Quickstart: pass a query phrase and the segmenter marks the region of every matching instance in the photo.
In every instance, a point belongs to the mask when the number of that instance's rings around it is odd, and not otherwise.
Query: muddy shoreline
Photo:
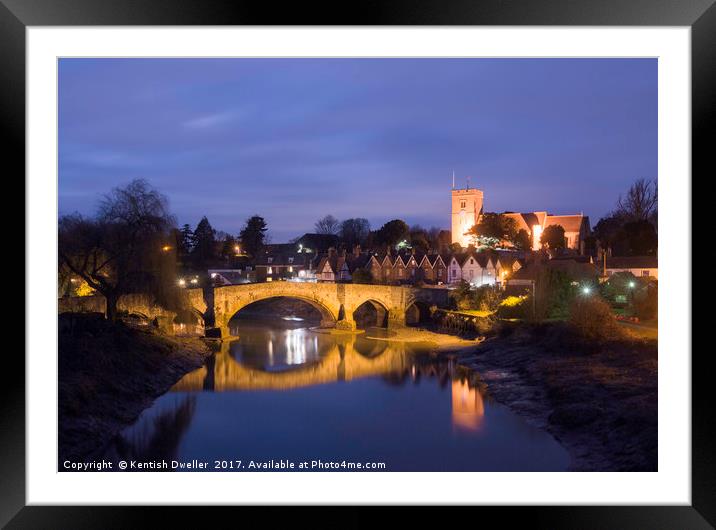
[[[475,372],[491,397],[526,419],[531,424],[550,433],[571,455],[570,471],[657,471],[658,457],[657,430],[657,341],[630,339],[593,345],[581,344],[563,324],[533,327],[523,326],[489,338],[478,346],[448,350],[443,353],[454,357],[459,364]]]
[[[211,352],[207,344],[202,339],[173,337],[159,334],[153,331],[138,329],[120,323],[114,324],[90,315],[61,316],[59,337],[58,448],[58,469],[63,470],[63,461],[81,462],[90,459],[118,433],[133,421],[160,396],[167,392],[181,377],[202,365]]]

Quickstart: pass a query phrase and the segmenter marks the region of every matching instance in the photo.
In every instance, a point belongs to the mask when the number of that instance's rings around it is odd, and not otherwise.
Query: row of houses
[[[382,254],[363,252],[357,246],[353,252],[337,251],[331,247],[326,254],[311,254],[292,252],[271,252],[260,256],[253,262],[237,269],[213,269],[208,271],[215,283],[221,285],[243,283],[280,281],[289,280],[297,281],[350,282],[358,271],[364,271],[362,281],[368,280],[366,272],[370,274],[370,282],[393,285],[422,283],[435,285],[452,284],[465,280],[475,286],[499,284],[521,267],[525,262],[515,252],[476,252],[470,251],[452,254],[403,252]]]
[[[359,270],[364,272],[358,281],[368,281],[366,272],[370,273],[370,282],[375,283],[393,285],[420,283],[438,285],[448,285],[466,281],[474,286],[491,285],[504,285],[507,280],[529,276],[530,262],[541,261],[547,258],[536,253],[523,253],[511,251],[468,251],[457,253],[420,253],[409,251],[394,253],[381,253],[363,252],[357,246],[352,252],[338,251],[331,247],[326,253],[311,253],[273,250],[264,254],[236,269],[215,269],[208,271],[216,284],[221,285],[260,282],[288,281],[351,282]],[[548,260],[555,267],[567,267],[569,271],[591,276],[607,276],[624,268],[641,267],[635,274],[639,276],[657,277],[656,258],[608,258],[604,268],[602,263],[595,264],[590,256],[568,255]]]
[[[499,284],[521,267],[524,262],[513,253],[466,252],[453,254],[423,254],[407,252],[395,254],[328,254],[321,259],[316,270],[316,281],[351,281],[355,271],[361,269],[369,272],[374,282],[385,284],[412,284],[420,282],[428,284],[453,284],[464,280],[476,286]]]

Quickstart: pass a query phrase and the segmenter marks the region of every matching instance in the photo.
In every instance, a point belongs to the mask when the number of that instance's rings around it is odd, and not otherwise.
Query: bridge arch
[[[390,311],[385,303],[373,298],[369,298],[359,303],[355,306],[351,316],[357,327],[361,328],[372,327],[387,327],[389,318]]]
[[[407,326],[414,326],[431,321],[430,320],[430,309],[428,304],[420,300],[414,300],[408,306],[405,313],[405,318]]]
[[[238,299],[232,304],[228,304],[227,309],[220,315],[216,319],[217,326],[221,327],[222,331],[222,337],[230,337],[229,323],[240,311],[257,302],[274,299],[283,298],[298,300],[306,303],[318,311],[321,317],[321,327],[333,327],[338,319],[338,315],[329,307],[321,301],[309,296],[294,293],[276,294],[272,292],[257,293],[246,299],[242,298]]]

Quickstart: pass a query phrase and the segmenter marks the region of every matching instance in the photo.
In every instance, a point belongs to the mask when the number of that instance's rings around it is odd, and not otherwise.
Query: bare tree
[[[656,218],[657,212],[657,203],[658,193],[656,180],[648,180],[643,178],[637,180],[629,189],[625,197],[620,196],[617,203],[615,214],[629,221],[633,221],[652,220]]]
[[[316,233],[323,234],[327,234],[336,235],[339,231],[341,223],[333,215],[327,215],[320,219],[315,223],[315,227]]]
[[[350,248],[352,248],[356,245],[364,243],[370,231],[370,224],[368,220],[364,218],[351,218],[343,221],[340,226],[340,236],[344,243]]]
[[[136,180],[123,188],[116,188],[102,199],[96,218],[85,218],[78,214],[64,216],[59,219],[58,242],[60,264],[87,282],[90,287],[105,296],[107,303],[107,317],[112,320],[116,319],[117,301],[121,295],[132,292],[151,292],[167,303],[175,291],[173,274],[176,261],[176,250],[166,243],[175,220],[168,214],[167,199],[142,180]]]

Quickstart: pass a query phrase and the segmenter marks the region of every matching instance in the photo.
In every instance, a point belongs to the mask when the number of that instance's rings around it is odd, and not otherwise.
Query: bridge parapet
[[[127,313],[141,316],[151,320],[157,319],[165,330],[171,332],[173,322],[178,312],[166,309],[157,303],[152,296],[144,294],[128,294],[120,297],[117,303],[117,309]],[[106,298],[100,295],[80,297],[64,297],[58,299],[58,313],[74,312],[78,313],[89,312],[106,314]],[[189,309],[193,310],[197,317],[204,318],[207,308],[202,289],[187,289],[183,291],[185,298],[185,306]]]

